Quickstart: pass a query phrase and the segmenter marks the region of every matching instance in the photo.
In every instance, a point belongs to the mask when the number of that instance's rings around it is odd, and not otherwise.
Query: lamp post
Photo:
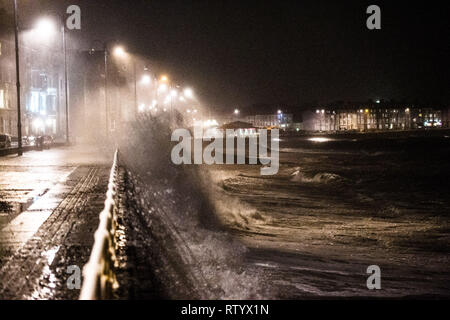
[[[16,77],[17,99],[17,113],[18,121],[17,119],[18,141],[18,156],[23,156],[22,143],[22,135],[21,112],[21,102],[20,95],[21,97],[20,82],[20,76],[19,55],[19,51],[18,28],[18,23],[17,4],[17,0],[14,0],[14,22],[15,44],[15,48],[16,70]]]
[[[65,102],[66,124],[66,144],[70,144],[70,140],[69,135],[70,137],[69,124],[69,88],[68,71],[66,41],[65,29],[65,25],[64,20],[61,21],[62,25],[61,27],[62,35],[63,46],[64,62],[64,66],[65,88]]]
[[[109,131],[108,124],[109,126],[108,111],[108,104],[107,91],[108,67],[108,57],[107,42],[105,42],[104,47],[104,68],[105,74],[104,85],[105,105],[105,136],[107,140],[109,136]]]
[[[105,136],[107,140],[109,137],[109,118],[108,97],[108,45],[109,41],[104,42],[104,65],[105,77],[104,81],[105,101]],[[114,54],[117,55],[121,55],[125,54],[125,52],[123,48],[119,46],[116,46],[114,50]]]

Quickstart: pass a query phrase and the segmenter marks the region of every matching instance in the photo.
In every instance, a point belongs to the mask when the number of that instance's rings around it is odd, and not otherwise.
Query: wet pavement
[[[93,147],[65,147],[41,152],[37,151],[26,153],[23,157],[9,156],[0,158],[0,184],[1,218],[0,247],[2,251],[0,264],[0,298],[7,299],[77,299],[80,290],[68,290],[66,283],[69,276],[66,269],[73,264],[81,269],[88,259],[93,243],[93,234],[98,225],[98,215],[103,206],[112,156]]]

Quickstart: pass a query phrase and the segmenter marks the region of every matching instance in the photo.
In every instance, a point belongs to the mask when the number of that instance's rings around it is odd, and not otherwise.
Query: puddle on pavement
[[[21,213],[26,211],[31,205],[37,201],[42,197],[51,189],[46,188],[40,192],[36,195],[28,198],[23,201],[19,202],[13,201],[6,201],[0,200],[0,230],[9,223],[16,217]]]

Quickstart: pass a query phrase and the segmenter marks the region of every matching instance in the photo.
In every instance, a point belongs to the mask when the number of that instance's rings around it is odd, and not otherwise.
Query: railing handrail
[[[114,156],[113,164],[110,173],[104,208],[101,212],[99,218],[100,219],[98,228],[95,233],[94,238],[95,239],[91,254],[88,263],[84,266],[83,271],[84,279],[80,295],[80,300],[87,300],[106,299],[111,298],[112,289],[118,284],[114,274],[114,265],[116,261],[115,252],[115,241],[114,239],[116,227],[116,213],[117,207],[115,201],[115,197],[117,189],[118,161],[118,150],[116,150]]]

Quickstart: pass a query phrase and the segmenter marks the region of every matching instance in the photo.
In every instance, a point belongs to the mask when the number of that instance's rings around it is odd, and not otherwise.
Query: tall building
[[[64,72],[62,52],[57,40],[47,44],[40,43],[19,36],[20,63],[21,100],[22,122],[22,136],[48,134],[57,137],[65,136]],[[9,12],[0,6],[0,132],[17,136],[17,108],[16,75],[15,46],[13,30],[13,21]]]

